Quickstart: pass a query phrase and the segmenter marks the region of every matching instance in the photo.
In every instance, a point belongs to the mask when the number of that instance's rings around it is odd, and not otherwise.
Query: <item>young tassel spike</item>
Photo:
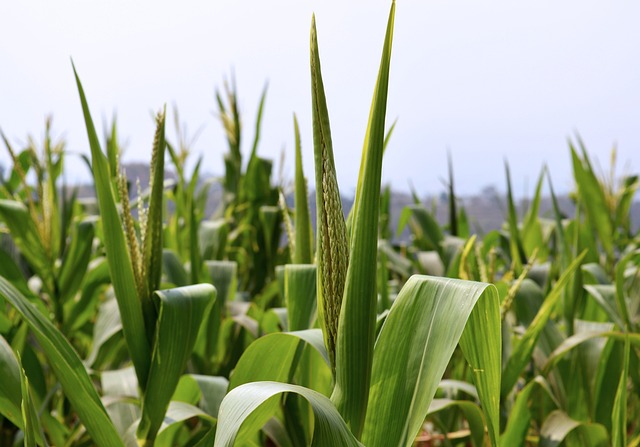
[[[119,173],[117,177],[118,192],[121,198],[124,229],[128,249],[133,269],[137,295],[142,304],[148,341],[152,343],[157,316],[157,311],[150,296],[160,285],[162,246],[162,203],[165,141],[164,137],[165,117],[165,110],[156,115],[156,131],[152,151],[152,158],[150,170],[150,187],[151,193],[147,209],[142,204],[142,196],[138,182],[138,208],[139,240],[131,210],[126,175],[118,166]]]
[[[335,373],[335,351],[339,319],[341,309],[349,255],[347,232],[336,175],[326,100],[321,76],[314,15],[312,20],[311,39],[311,63],[313,127],[316,186],[317,226],[317,294],[318,309],[325,342],[334,373]]]

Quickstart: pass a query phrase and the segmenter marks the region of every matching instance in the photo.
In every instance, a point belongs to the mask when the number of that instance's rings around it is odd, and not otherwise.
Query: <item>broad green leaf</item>
[[[288,330],[294,331],[312,328],[316,315],[316,265],[291,264],[285,266],[285,298],[287,306]]]
[[[74,67],[74,72],[84,116],[91,152],[93,176],[100,210],[105,249],[114,288],[122,321],[124,335],[138,378],[141,388],[145,390],[151,361],[151,352],[150,341],[147,337],[147,330],[142,305],[137,296],[132,263],[129,254],[121,220],[116,206],[107,159],[101,149],[81,83]]]
[[[585,256],[586,252],[584,252],[574,260],[557,281],[545,299],[540,309],[523,336],[515,347],[511,356],[508,360],[503,373],[500,395],[504,397],[511,391],[517,380],[520,374],[530,359],[539,337],[543,330],[550,316],[558,301],[562,296],[562,292],[564,288],[573,277],[574,273],[581,263]]]
[[[154,341],[152,362],[149,373],[147,387],[143,396],[141,421],[137,433],[138,439],[153,440],[163,421],[165,413],[176,386],[190,356],[206,309],[215,298],[215,288],[207,283],[154,292],[154,297],[158,311],[158,317]]]
[[[238,362],[230,380],[229,390],[231,390],[245,383],[261,381],[272,381],[287,382],[292,376],[300,355],[299,348],[303,342],[314,348],[329,366],[329,358],[323,343],[321,330],[315,329],[309,329],[300,331],[269,334],[256,340],[247,348]]]
[[[336,381],[332,400],[357,438],[361,435],[364,424],[370,386],[377,311],[377,246],[378,234],[377,221],[379,212],[382,163],[384,148],[385,124],[390,64],[396,3],[393,1],[389,15],[378,76],[371,106],[362,156],[355,199],[352,212],[353,218],[350,235],[349,262],[345,283],[336,342]]]
[[[299,386],[274,382],[257,382],[245,384],[234,389],[226,396],[221,405],[215,439],[215,445],[221,447],[227,446],[242,445],[243,439],[259,430],[274,414],[279,403],[278,396],[284,393],[296,393],[308,401],[311,406],[315,419],[312,446],[325,447],[335,446],[356,447],[361,446],[352,434],[336,409],[328,398],[314,391]]]
[[[539,447],[554,447],[560,445],[571,433],[575,431],[581,441],[580,445],[587,447],[591,446],[596,447],[603,447],[608,445],[608,436],[605,428],[599,424],[593,424],[577,421],[571,418],[561,410],[554,410],[546,419],[541,428]]]
[[[47,319],[10,284],[4,279],[0,277],[0,293],[21,315],[29,325],[35,337],[42,348],[50,366],[61,384],[67,398],[97,445],[102,446],[118,446],[122,444],[117,432],[108,416],[92,383],[80,359],[69,343],[54,325]]]
[[[223,399],[226,394],[229,387],[229,381],[223,377],[209,376],[192,374],[187,377],[191,377],[196,383],[200,390],[202,395],[199,406],[206,413],[217,418],[220,406]]]
[[[497,445],[501,346],[498,296],[494,287],[487,284],[435,277],[413,276],[401,290],[393,305],[376,342],[369,405],[362,440],[367,447],[384,446],[409,446],[420,429],[444,372],[459,341],[474,374],[474,378],[493,444]]]

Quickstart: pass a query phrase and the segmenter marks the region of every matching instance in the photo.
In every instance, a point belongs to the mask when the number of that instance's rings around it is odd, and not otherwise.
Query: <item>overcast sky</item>
[[[86,135],[70,61],[74,60],[85,89],[95,122],[100,126],[116,112],[121,135],[127,142],[126,160],[148,160],[154,130],[149,111],[176,104],[191,135],[203,128],[192,149],[204,155],[206,171],[221,174],[226,143],[215,113],[214,92],[234,69],[245,128],[245,154],[249,151],[258,99],[265,82],[269,83],[259,154],[278,160],[284,147],[286,176],[293,177],[293,112],[297,113],[301,125],[305,170],[311,178],[313,157],[310,108],[309,29],[312,12],[316,13],[322,67],[331,121],[338,178],[343,194],[353,194],[373,87],[375,82],[390,2],[386,0],[348,1],[252,0],[198,1],[39,1],[1,2],[0,7],[0,126],[13,143],[24,142],[28,133],[41,139],[46,115],[53,114],[55,134],[65,136],[70,150],[88,153]],[[452,151],[458,192],[468,195],[490,184],[504,190],[504,159],[508,160],[517,192],[531,191],[544,162],[548,163],[557,189],[567,191],[572,187],[567,139],[579,133],[593,157],[608,168],[611,147],[617,145],[619,165],[635,173],[640,167],[640,1],[490,1],[398,0],[389,94],[388,121],[399,120],[386,156],[383,175],[396,189],[407,190],[410,180],[419,193],[438,193],[446,173],[446,150]],[[69,160],[67,175],[69,179],[89,178],[83,164]],[[7,163],[7,152],[0,148],[0,162]],[[170,125],[167,137],[175,137]]]

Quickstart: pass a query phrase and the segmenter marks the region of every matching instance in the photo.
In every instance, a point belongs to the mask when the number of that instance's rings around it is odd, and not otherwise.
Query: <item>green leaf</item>
[[[41,277],[45,283],[49,293],[53,292],[54,279],[52,269],[52,261],[43,244],[35,223],[32,218],[27,207],[22,203],[11,200],[0,199],[0,218],[8,227],[12,238],[29,264]]]
[[[18,311],[28,324],[47,358],[49,364],[61,384],[67,398],[97,445],[102,446],[120,446],[122,443],[114,426],[109,418],[91,381],[80,359],[69,343],[54,325],[48,320],[9,283],[5,279],[0,277],[0,294]]]
[[[566,339],[551,353],[542,369],[543,373],[548,373],[552,367],[560,361],[566,353],[586,342],[595,338],[609,338],[621,341],[627,340],[635,346],[640,347],[640,334],[626,334],[622,332],[610,331],[603,331],[594,330],[590,331],[580,332]]]
[[[303,170],[301,148],[300,133],[297,119],[294,114],[295,150],[295,228],[295,239],[293,259],[292,260],[294,264],[309,264],[313,262],[313,253],[312,248],[313,232],[311,224],[309,209],[307,185]]]
[[[163,245],[162,239],[163,227],[162,212],[163,208],[164,174],[165,132],[166,108],[157,116],[156,132],[153,144],[151,164],[151,193],[150,193],[142,251],[146,278],[146,295],[149,295],[160,287],[162,269]],[[148,300],[143,300],[143,310],[148,321],[155,321],[155,318],[150,318],[147,314],[155,315],[155,309],[149,296]]]
[[[316,316],[316,265],[289,264],[285,266],[285,297],[287,308],[288,330],[293,331],[308,329],[312,327]]]
[[[447,409],[454,408],[461,410],[469,426],[472,441],[474,446],[478,447],[482,447],[485,434],[484,423],[481,409],[473,402],[461,400],[441,399],[434,399],[431,403],[427,415],[431,416]]]
[[[214,444],[219,447],[241,445],[244,439],[258,430],[274,415],[279,403],[277,396],[284,393],[296,393],[308,401],[311,406],[315,419],[312,446],[325,447],[333,446],[356,447],[361,446],[348,429],[344,421],[329,399],[315,391],[294,385],[272,382],[256,382],[243,385],[233,390],[226,396],[221,405]]]
[[[107,159],[101,149],[82,86],[74,66],[74,72],[81,102],[91,151],[92,167],[96,191],[100,208],[100,217],[102,224],[105,251],[122,321],[124,335],[136,372],[141,389],[145,389],[151,361],[151,349],[142,307],[136,293],[136,286],[131,259],[128,251],[122,224],[115,202]]]
[[[623,447],[627,446],[627,404],[628,398],[627,387],[630,359],[630,340],[628,336],[625,341],[624,354],[624,364],[623,369],[620,374],[620,377],[614,403],[612,418],[612,447]]]
[[[509,414],[506,427],[500,439],[500,447],[507,447],[525,445],[526,436],[530,426],[532,415],[530,405],[530,401],[533,391],[538,387],[545,391],[553,400],[553,395],[548,384],[543,377],[537,376],[526,385],[518,394]]]
[[[561,410],[554,410],[547,418],[544,422],[541,428],[539,447],[554,447],[559,445],[575,430],[580,437],[581,445],[586,446],[603,447],[608,444],[608,436],[605,428],[599,424],[593,424],[577,421],[571,418]]]
[[[523,369],[530,360],[532,354],[538,339],[550,317],[551,313],[562,296],[562,291],[584,259],[586,252],[582,252],[563,273],[557,281],[545,299],[541,308],[510,356],[504,369],[500,394],[504,397],[511,391]]]
[[[4,338],[0,335],[0,377],[3,377],[0,381],[0,414],[5,417],[15,425],[21,429],[24,427],[21,415],[21,390],[20,367],[13,351],[11,347]]]
[[[24,423],[23,427],[24,437],[24,447],[34,447],[37,445],[46,445],[43,441],[43,436],[37,412],[30,388],[28,379],[24,370],[21,366],[20,369],[20,380],[22,396],[21,410]]]
[[[471,366],[493,444],[497,445],[498,425],[501,341],[498,295],[496,289],[488,284],[434,277],[412,276],[401,290],[393,305],[376,342],[371,389],[362,442],[369,447],[382,446],[407,446],[411,445],[423,422],[442,376],[459,341],[464,354]]]
[[[229,386],[229,381],[223,377],[208,376],[202,375],[191,374],[185,377],[191,377],[198,386],[202,396],[199,405],[203,411],[212,416],[217,418],[222,400],[227,393]]]
[[[330,359],[335,370],[335,354],[339,320],[349,257],[349,248],[347,240],[347,232],[336,175],[328,111],[322,78],[315,20],[315,15],[312,19],[311,34],[311,71],[313,132],[316,188],[316,216],[317,298],[319,318]]]
[[[65,253],[58,278],[58,286],[61,302],[65,302],[70,298],[78,291],[86,273],[91,258],[94,233],[94,222],[91,220],[85,220],[75,224],[74,229],[70,237],[71,242],[69,247]]]
[[[261,381],[272,381],[287,382],[293,375],[294,370],[300,355],[299,348],[303,342],[315,349],[322,357],[328,366],[330,364],[328,355],[322,340],[322,332],[317,329],[308,329],[300,331],[268,334],[256,340],[247,348],[238,362],[230,380],[229,390],[231,390],[245,383]]]
[[[505,167],[507,180],[507,196],[508,214],[509,236],[512,260],[516,268],[515,273],[519,275],[523,266],[527,264],[527,259],[522,242],[518,226],[518,219],[512,193],[510,171],[507,163],[505,163]]]
[[[374,92],[364,144],[353,211],[349,253],[350,260],[346,276],[336,344],[336,384],[331,398],[356,437],[360,437],[364,424],[370,386],[377,311],[377,246],[378,234],[377,221],[379,212],[382,163],[384,148],[385,124],[391,52],[395,13],[395,1],[390,10],[378,77]]]
[[[582,202],[589,218],[589,223],[593,226],[608,257],[612,258],[614,249],[613,238],[613,228],[609,211],[606,204],[605,194],[592,169],[587,154],[583,151],[584,160],[580,158],[572,144],[570,144],[574,173],[574,177],[577,185],[580,197],[584,199]]]
[[[215,298],[215,288],[209,284],[200,284],[155,292],[154,296],[159,310],[154,341],[153,354],[148,380],[142,403],[142,417],[137,433],[138,439],[153,440],[163,421],[165,413],[180,377],[192,352],[201,323],[206,309]]]
[[[444,235],[439,224],[433,215],[425,208],[420,204],[407,205],[403,210],[399,218],[398,227],[396,234],[398,238],[408,223],[409,224],[416,244],[422,251],[435,250],[442,256],[443,251],[442,244],[444,240]]]

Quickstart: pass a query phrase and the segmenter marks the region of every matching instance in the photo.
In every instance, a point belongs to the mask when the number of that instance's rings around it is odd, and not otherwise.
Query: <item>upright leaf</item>
[[[159,291],[154,293],[159,311],[154,340],[153,355],[142,406],[142,418],[137,432],[138,438],[150,441],[154,439],[161,426],[172,395],[194,347],[196,339],[205,311],[215,298],[215,288],[208,284],[195,285]]]
[[[303,170],[301,149],[300,134],[298,123],[296,116],[294,114],[295,146],[296,153],[295,158],[296,169],[295,174],[295,239],[293,261],[294,264],[309,264],[313,262],[312,241],[312,230],[309,212],[308,195],[306,181]]]
[[[74,72],[81,102],[92,156],[92,167],[96,191],[100,208],[100,217],[102,224],[104,244],[114,289],[118,303],[123,326],[123,331],[141,388],[145,389],[151,358],[151,349],[144,317],[141,303],[136,295],[136,286],[131,259],[129,255],[121,220],[118,213],[111,183],[107,159],[101,149],[82,86],[74,66]]]
[[[316,185],[317,273],[317,298],[319,315],[327,349],[332,364],[335,369],[335,355],[339,316],[341,309],[349,255],[346,227],[336,175],[328,112],[322,79],[314,15],[312,20],[311,35],[311,66],[314,151]]]
[[[472,369],[493,445],[497,444],[498,426],[500,367],[500,322],[497,290],[488,284],[424,276],[413,276],[405,285],[393,304],[376,342],[370,396],[362,440],[367,447],[384,446],[407,446],[411,445],[423,422],[442,376],[459,341]],[[476,340],[484,340],[481,345]]]
[[[375,335],[377,308],[377,285],[375,280],[377,269],[377,243],[378,235],[377,222],[379,210],[382,163],[384,147],[385,123],[391,52],[395,12],[395,1],[390,10],[377,83],[374,92],[365,139],[354,206],[349,255],[350,263],[348,267],[340,316],[336,349],[336,383],[332,400],[355,435],[359,438],[364,424],[369,392]]]

